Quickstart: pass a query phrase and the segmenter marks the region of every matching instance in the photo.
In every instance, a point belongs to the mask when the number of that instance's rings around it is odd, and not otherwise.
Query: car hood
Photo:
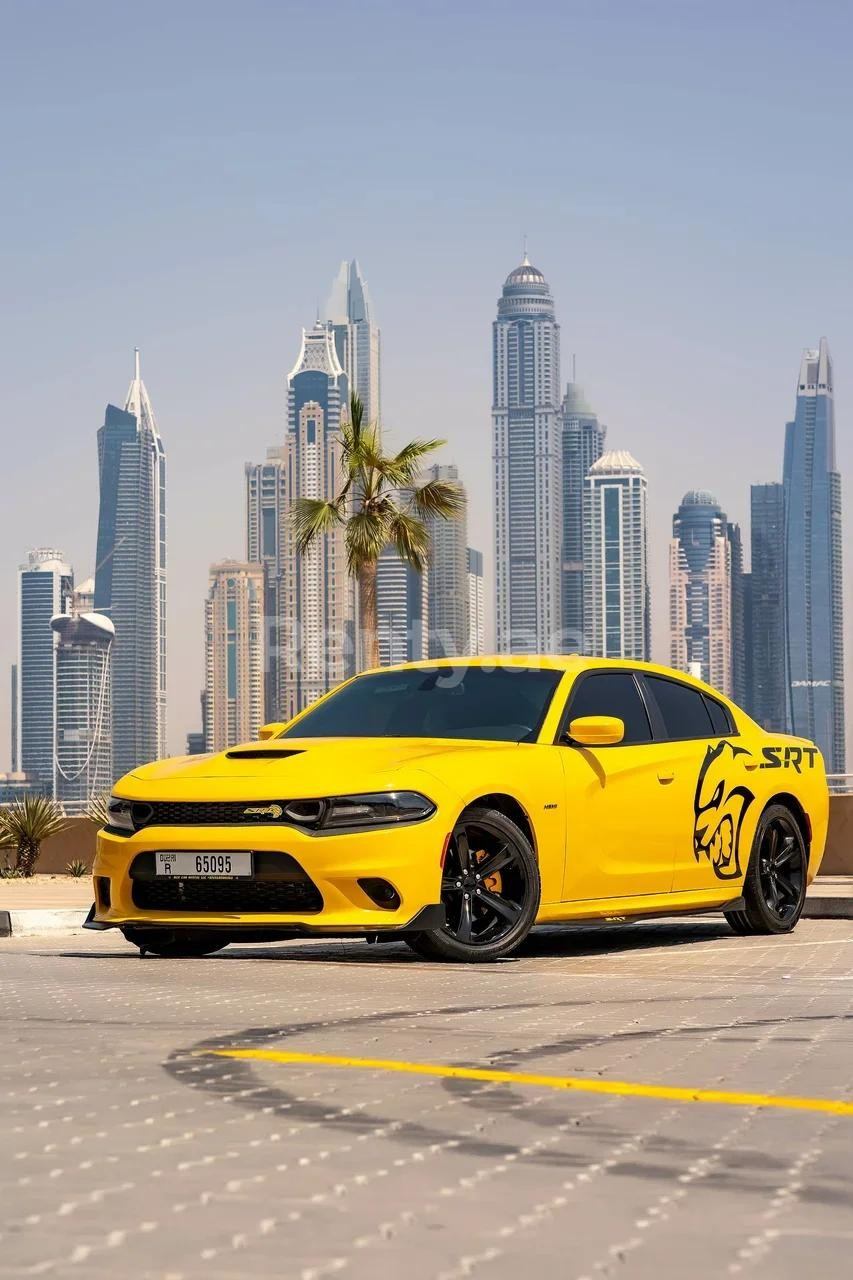
[[[353,793],[371,788],[387,789],[396,785],[412,785],[404,779],[412,772],[432,773],[436,769],[447,779],[448,757],[507,749],[515,744],[431,739],[290,738],[260,743],[247,743],[216,754],[170,758],[140,767],[121,780],[116,789],[130,798],[152,797],[156,794],[190,799],[215,792],[218,797],[254,795],[297,797]]]

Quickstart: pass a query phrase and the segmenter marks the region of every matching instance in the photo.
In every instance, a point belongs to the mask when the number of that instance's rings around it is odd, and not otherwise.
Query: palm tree
[[[57,801],[43,795],[28,794],[6,806],[0,807],[0,846],[16,850],[16,870],[26,877],[32,876],[39,856],[42,842],[62,830],[67,824]]]
[[[442,440],[413,440],[395,454],[383,453],[378,423],[364,425],[362,399],[353,392],[350,403],[350,418],[341,424],[343,484],[340,492],[331,500],[301,498],[294,503],[292,518],[297,551],[304,555],[315,542],[338,526],[344,526],[348,571],[358,582],[358,619],[367,667],[379,666],[376,587],[378,557],[387,546],[393,546],[401,558],[421,573],[426,565],[430,538],[425,520],[431,517],[452,519],[462,510],[463,496],[458,484],[436,479],[419,485],[419,474],[424,457],[446,442]]]

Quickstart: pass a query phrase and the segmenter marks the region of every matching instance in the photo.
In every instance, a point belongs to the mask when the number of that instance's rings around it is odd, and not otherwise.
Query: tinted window
[[[462,738],[525,742],[535,742],[562,671],[519,668],[442,667],[393,671],[365,675],[342,687],[281,735],[285,737],[414,737]]]
[[[730,734],[733,730],[730,714],[723,705],[707,695],[703,695],[707,709],[711,719],[713,733],[721,736]]]
[[[698,690],[671,680],[652,676],[644,676],[645,687],[650,690],[661,714],[665,736],[670,739],[688,739],[712,736],[714,732],[710,716],[702,693]]]
[[[651,741],[651,731],[645,707],[633,677],[630,673],[616,671],[582,676],[576,688],[571,694],[568,709],[568,721],[585,716],[612,716],[623,720],[625,726],[624,745]]]

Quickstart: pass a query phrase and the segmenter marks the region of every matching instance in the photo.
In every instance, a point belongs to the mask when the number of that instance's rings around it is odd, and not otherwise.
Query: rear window
[[[705,694],[704,699],[711,721],[714,735],[724,736],[732,733],[734,728],[730,714],[722,704]]]
[[[675,681],[655,676],[643,676],[644,684],[653,697],[662,718],[666,739],[682,739],[705,738],[716,734],[706,701],[701,691]]]

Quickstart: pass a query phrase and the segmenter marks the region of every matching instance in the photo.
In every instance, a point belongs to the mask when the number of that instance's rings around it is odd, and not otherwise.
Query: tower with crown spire
[[[493,327],[493,451],[495,514],[496,636],[499,652],[548,652],[561,647],[561,586],[560,577],[562,522],[560,426],[560,370],[559,327],[555,318],[554,301],[543,273],[531,264],[525,252],[523,262],[506,278]]]
[[[165,454],[148,394],[141,377],[139,351],[135,351],[134,373],[123,409],[108,403],[103,426],[98,431],[100,493],[95,582],[95,609],[111,618],[115,631],[112,664],[113,773],[116,778],[149,760],[166,754],[166,559]]]

